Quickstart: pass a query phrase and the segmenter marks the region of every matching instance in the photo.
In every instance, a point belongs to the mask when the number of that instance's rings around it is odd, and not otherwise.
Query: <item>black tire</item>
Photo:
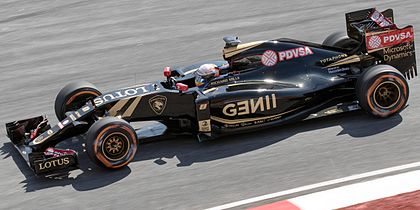
[[[360,42],[347,36],[348,35],[344,32],[336,32],[331,34],[323,41],[322,45],[327,46],[336,47],[350,50],[355,48],[359,46],[360,44]]]
[[[376,117],[380,117],[384,118],[400,112],[405,106],[409,97],[409,88],[407,80],[404,77],[398,70],[391,66],[387,65],[376,65],[363,71],[356,83],[356,96],[362,109],[366,111],[367,113]]]
[[[69,111],[74,111],[80,108],[85,105],[87,101],[101,95],[101,93],[93,84],[86,82],[77,82],[71,83],[62,88],[58,94],[55,100],[55,111],[57,119],[61,122],[66,117],[65,113]]]
[[[86,150],[89,157],[97,166],[113,169],[117,169],[125,166],[131,162],[135,155],[137,150],[137,144],[138,142],[135,130],[125,121],[121,119],[112,117],[106,117],[94,123],[88,131],[86,139]]]

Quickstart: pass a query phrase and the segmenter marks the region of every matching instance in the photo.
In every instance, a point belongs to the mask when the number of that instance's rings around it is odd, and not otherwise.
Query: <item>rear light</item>
[[[187,91],[188,89],[188,85],[181,83],[177,83],[176,86],[177,89],[183,92]]]
[[[163,73],[166,78],[167,76],[167,78],[171,76],[171,68],[169,67],[164,67]]]

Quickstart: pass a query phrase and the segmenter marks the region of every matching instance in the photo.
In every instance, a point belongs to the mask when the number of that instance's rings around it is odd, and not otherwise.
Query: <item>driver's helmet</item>
[[[204,64],[200,66],[196,72],[196,77],[195,82],[197,87],[202,87],[209,81],[215,77],[218,77],[219,75],[219,68],[214,64]]]

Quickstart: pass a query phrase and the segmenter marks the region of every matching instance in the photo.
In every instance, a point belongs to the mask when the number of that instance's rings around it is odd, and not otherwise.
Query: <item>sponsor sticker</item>
[[[199,121],[199,131],[202,132],[211,132],[211,128],[210,119],[206,120],[203,120]]]
[[[369,34],[366,35],[366,45],[368,52],[370,52],[385,48],[390,47],[401,44],[402,43],[408,42],[412,42],[414,39],[414,32],[412,27],[411,27],[403,29],[387,31],[379,33]]]
[[[278,61],[277,53],[271,50],[266,50],[263,54],[261,60],[262,64],[266,66],[274,66]]]
[[[333,68],[329,68],[327,69],[329,74],[334,74],[343,72],[348,71],[351,69],[348,67],[340,68],[342,67],[331,67]]]
[[[44,140],[44,136],[42,135],[40,135],[34,139],[33,142],[34,144],[38,144],[43,142]]]
[[[72,114],[69,115],[69,116],[72,121],[76,121],[78,119]]]
[[[64,125],[60,122],[59,121],[58,126],[61,130],[62,129],[64,128]]]
[[[314,54],[312,50],[309,47],[305,46],[304,47],[300,47],[283,51],[281,51],[277,54],[279,54],[279,62],[286,61],[284,60],[289,60],[297,58],[303,57]]]
[[[36,138],[33,140],[33,144],[37,145],[38,144],[43,143],[45,141],[54,134],[54,131],[51,129],[49,129],[46,133],[46,134],[44,133],[40,135]]]
[[[89,111],[90,109],[90,107],[88,106],[84,106],[83,108],[82,106],[82,111],[85,112]]]
[[[226,78],[217,80],[211,82],[210,85],[213,86],[219,85],[231,82],[236,81],[240,79],[241,78],[237,76],[233,76],[233,77]]]
[[[370,43],[368,43],[370,47],[375,49],[379,47],[380,47],[380,46],[382,42],[379,36],[372,36],[371,38],[370,36],[369,42]]]
[[[384,61],[387,62],[391,62],[395,60],[402,59],[409,57],[413,57],[415,53],[414,48],[414,43],[407,43],[405,44],[389,48],[387,48],[383,49]]]
[[[263,54],[261,58],[261,61],[263,65],[268,66],[273,66],[278,62],[280,62],[297,58],[303,57],[314,54],[312,50],[308,47],[306,46],[302,46],[304,47],[300,47],[286,50],[278,52],[277,53],[272,50],[266,50]]]
[[[370,15],[370,19],[372,20],[379,25],[379,26],[383,28],[383,27],[387,27],[393,25],[392,21],[391,21],[387,18],[380,12],[376,10]]]
[[[320,60],[320,63],[323,65],[325,65],[329,63],[334,62],[343,58],[345,58],[349,55],[345,54],[341,54],[331,57],[325,58]]]
[[[165,96],[157,95],[149,99],[149,104],[151,108],[156,114],[160,115],[165,110],[167,102],[167,98]]]
[[[74,157],[70,156],[62,156],[60,157],[51,158],[46,160],[35,161],[34,166],[35,166],[35,170],[37,173],[41,173],[49,171],[62,169],[70,166],[76,163]]]
[[[272,95],[267,95],[259,97],[256,99],[253,98],[251,99],[239,101],[233,103],[229,103],[224,106],[222,111],[224,115],[231,117],[253,114],[257,112],[263,112],[272,110],[277,108],[276,94],[270,94]]]
[[[123,98],[127,98],[132,96],[134,95],[138,95],[150,92],[151,90],[149,89],[154,88],[154,86],[149,84],[145,84],[137,87],[133,87],[116,91],[103,95],[100,96],[94,99],[94,103],[97,107],[109,102],[116,101]]]
[[[200,104],[199,109],[200,110],[206,110],[207,109],[207,105],[209,104],[205,103],[204,104]]]

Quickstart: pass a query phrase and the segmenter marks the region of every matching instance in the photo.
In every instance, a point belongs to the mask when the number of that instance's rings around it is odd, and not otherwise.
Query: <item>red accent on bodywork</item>
[[[368,52],[398,45],[402,43],[415,41],[414,40],[414,32],[413,27],[408,27],[403,29],[397,30],[393,30],[375,33],[373,33],[367,34],[366,39],[366,45]]]
[[[370,14],[369,18],[379,25],[381,28],[393,26],[395,25],[392,21],[387,18],[380,12],[376,10],[375,10]]]
[[[36,128],[36,129],[32,131],[30,135],[30,139],[32,140],[36,138],[38,134],[39,128]]]
[[[47,126],[48,122],[47,118],[46,120],[45,118],[43,121],[39,123],[35,129],[30,132],[30,139],[33,140],[38,136],[39,132],[41,129],[42,128],[46,126]]]
[[[176,86],[177,89],[181,91],[187,91],[188,89],[188,85],[181,83],[177,83]]]
[[[169,67],[164,67],[164,68],[163,72],[165,77],[170,77],[171,75],[171,68]]]
[[[51,147],[47,148],[44,152],[44,155],[56,157],[59,157],[65,155],[72,155],[76,154],[76,151],[69,149],[59,149]]]

